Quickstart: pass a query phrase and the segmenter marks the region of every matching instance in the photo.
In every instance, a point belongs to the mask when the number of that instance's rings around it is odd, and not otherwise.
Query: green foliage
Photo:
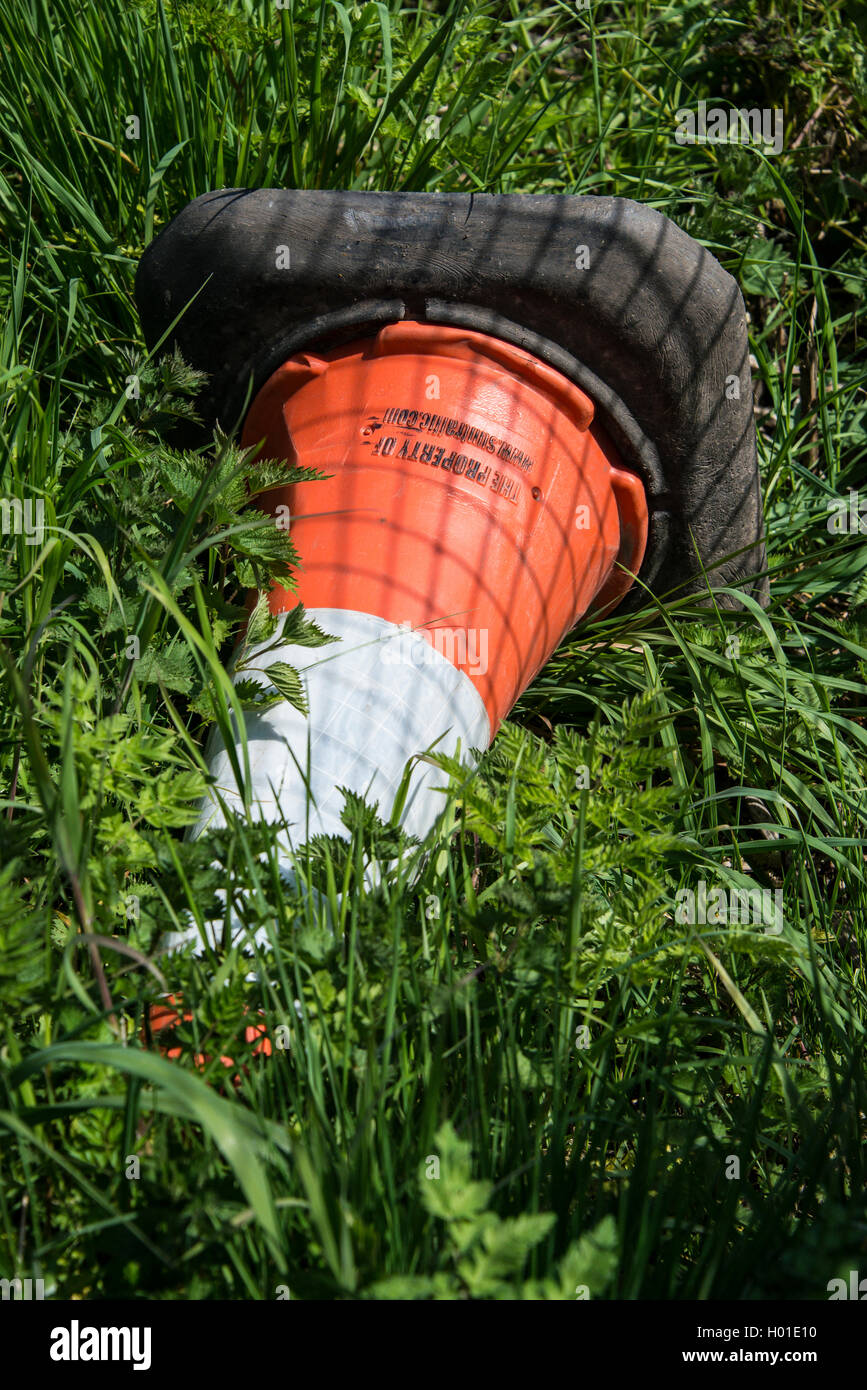
[[[555,1275],[544,1280],[522,1279],[522,1272],[535,1247],[551,1233],[556,1218],[551,1214],[526,1214],[504,1219],[487,1209],[493,1184],[472,1180],[469,1145],[461,1141],[448,1121],[435,1136],[438,1153],[430,1156],[420,1182],[422,1201],[429,1212],[446,1224],[446,1241],[434,1273],[428,1275],[396,1277],[373,1285],[371,1296],[384,1299],[457,1298],[559,1300],[600,1296],[610,1282],[617,1267],[617,1233],[613,1218],[605,1217],[594,1232],[573,1243],[566,1252]]]

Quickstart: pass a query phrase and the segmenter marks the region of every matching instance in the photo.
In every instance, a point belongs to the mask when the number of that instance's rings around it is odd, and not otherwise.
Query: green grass
[[[45,537],[0,536],[0,1276],[44,1277],[47,1296],[200,1298],[425,1297],[817,1298],[867,1259],[865,1183],[867,549],[861,536],[829,534],[827,503],[865,482],[863,187],[867,70],[852,8],[841,3],[531,4],[352,5],[11,0],[0,13],[0,219],[3,235],[0,433],[4,497],[44,503]],[[651,202],[709,247],[742,284],[749,309],[772,592],[768,611],[658,602],[575,633],[529,690],[474,777],[456,774],[439,831],[365,889],[363,863],[394,860],[394,834],[361,805],[348,806],[349,844],[312,846],[308,868],[324,899],[296,898],[279,882],[272,831],[236,823],[204,845],[182,838],[206,782],[202,746],[211,722],[226,728],[234,699],[224,667],[241,629],[244,592],[292,569],[292,544],[242,503],[271,480],[221,440],[202,457],[178,456],[164,443],[168,423],[192,407],[197,378],[176,360],[147,361],[131,293],[141,249],[186,200],[216,186],[292,186],[617,194]],[[783,109],[786,145],[777,159],[741,147],[677,145],[675,111],[700,100]],[[272,932],[257,978],[232,950],[201,960],[159,954],[162,933],[214,913],[220,887],[243,920]],[[679,923],[678,893],[701,882],[783,890],[785,929]],[[177,1029],[178,1061],[143,1043],[148,1007],[165,992],[181,993],[192,1018]],[[277,1045],[257,1056],[243,1029],[261,1015]]]

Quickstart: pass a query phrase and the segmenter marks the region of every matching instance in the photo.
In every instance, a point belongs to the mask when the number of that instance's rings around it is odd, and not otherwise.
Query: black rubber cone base
[[[135,295],[149,347],[182,315],[164,347],[178,346],[188,362],[210,374],[199,408],[205,426],[236,430],[253,395],[278,365],[300,348],[333,346],[404,318],[478,328],[525,347],[575,381],[595,400],[598,415],[623,457],[644,479],[651,514],[650,541],[639,578],[656,593],[675,596],[721,585],[738,586],[766,603],[765,554],[744,304],[737,284],[708,252],[661,214],[629,200],[562,195],[383,194],[265,189],[227,190],[204,195],[187,206],[147,248],[138,270]],[[625,603],[643,602],[637,585]]]

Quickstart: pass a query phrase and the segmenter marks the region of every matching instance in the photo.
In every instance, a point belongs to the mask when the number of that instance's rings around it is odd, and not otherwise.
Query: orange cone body
[[[182,1015],[177,1011],[184,1006],[179,996],[170,993],[167,997],[168,1005],[154,1004],[150,1006],[147,1026],[142,1032],[142,1042],[148,1047],[148,1031],[153,1038],[162,1033],[172,1034],[180,1021],[192,1022],[193,1013],[185,1010]],[[264,1024],[246,1026],[244,1032],[245,1042],[250,1043],[260,1040],[253,1049],[253,1055],[271,1055],[273,1049]],[[170,1060],[177,1060],[182,1054],[181,1046],[168,1046],[164,1039],[157,1041],[158,1051]],[[193,1058],[197,1070],[203,1070],[211,1059],[208,1054],[196,1053]],[[231,1057],[220,1055],[220,1061],[225,1068],[232,1068],[236,1064]],[[240,1076],[236,1074],[232,1079],[235,1084],[240,1084]]]
[[[299,353],[276,371],[258,394],[244,424],[243,443],[333,475],[328,479],[269,494],[272,505],[287,504],[303,566],[296,596],[281,588],[272,590],[272,612],[290,608],[300,599],[308,609],[356,610],[421,630],[425,638],[472,679],[489,713],[491,736],[564,635],[591,606],[606,607],[621,598],[632,581],[616,564],[637,573],[647,540],[647,503],[640,480],[622,466],[610,441],[593,424],[593,403],[579,388],[545,363],[516,347],[478,332],[404,321],[384,328],[376,336],[323,354]]]

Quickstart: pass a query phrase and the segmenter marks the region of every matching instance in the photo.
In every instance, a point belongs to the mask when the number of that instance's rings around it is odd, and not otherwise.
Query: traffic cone
[[[169,993],[164,1004],[152,1004],[141,1032],[141,1042],[145,1048],[154,1048],[169,1060],[179,1060],[183,1054],[183,1049],[174,1039],[175,1030],[181,1022],[190,1023],[193,1019],[193,1013],[185,1008],[181,996]],[[252,1049],[252,1056],[272,1055],[272,1046],[264,1024],[247,1024],[244,1030],[244,1041],[248,1044],[255,1044]],[[193,1063],[197,1070],[204,1071],[212,1059],[209,1053],[193,1053]],[[232,1057],[220,1054],[220,1062],[227,1070],[237,1065]],[[241,1085],[241,1073],[237,1072],[231,1079],[235,1086]],[[247,1067],[242,1067],[240,1071],[247,1075]]]
[[[259,505],[288,516],[302,563],[296,594],[277,586],[270,593],[270,610],[280,616],[302,601],[309,617],[340,643],[316,649],[278,644],[279,635],[245,657],[244,676],[268,686],[267,667],[285,661],[300,671],[309,709],[307,718],[286,702],[246,715],[251,813],[287,825],[280,847],[285,860],[313,834],[347,835],[341,820],[344,788],[360,793],[388,819],[408,762],[430,751],[466,757],[487,747],[517,699],[581,616],[610,609],[624,596],[642,562],[647,538],[647,505],[641,480],[625,467],[594,417],[593,402],[577,385],[526,351],[480,332],[406,321],[329,352],[299,352],[278,368],[258,393],[246,418],[242,444],[331,476],[271,492]],[[424,838],[444,806],[444,773],[426,761],[415,762],[400,822],[408,833]],[[221,799],[235,811],[244,806],[226,749],[217,738],[208,754]],[[212,800],[203,809],[195,834],[223,823],[222,810]]]
[[[486,746],[521,692],[576,620],[620,603],[640,564],[642,589],[662,599],[692,595],[737,610],[742,594],[766,605],[768,588],[745,309],[738,286],[703,246],[651,207],[618,198],[235,188],[204,193],[179,212],[145,250],[134,289],[148,348],[177,351],[206,377],[196,403],[198,421],[176,427],[177,445],[200,445],[217,424],[234,436],[245,411],[244,443],[328,473],[329,478],[273,494],[272,504],[288,510],[302,562],[297,596],[337,644],[261,652],[263,686],[270,662],[286,661],[301,672],[311,710],[306,720],[285,702],[245,717],[251,775],[245,801],[218,739],[208,756],[224,805],[283,823],[277,843],[289,873],[293,849],[320,830],[343,835],[341,787],[363,794],[387,819],[408,760],[413,770],[401,822],[412,834],[425,835],[441,809],[443,776],[420,757],[430,748],[463,756]],[[203,807],[197,833],[222,821],[219,797]],[[296,597],[276,588],[270,600],[277,615],[294,606]]]

